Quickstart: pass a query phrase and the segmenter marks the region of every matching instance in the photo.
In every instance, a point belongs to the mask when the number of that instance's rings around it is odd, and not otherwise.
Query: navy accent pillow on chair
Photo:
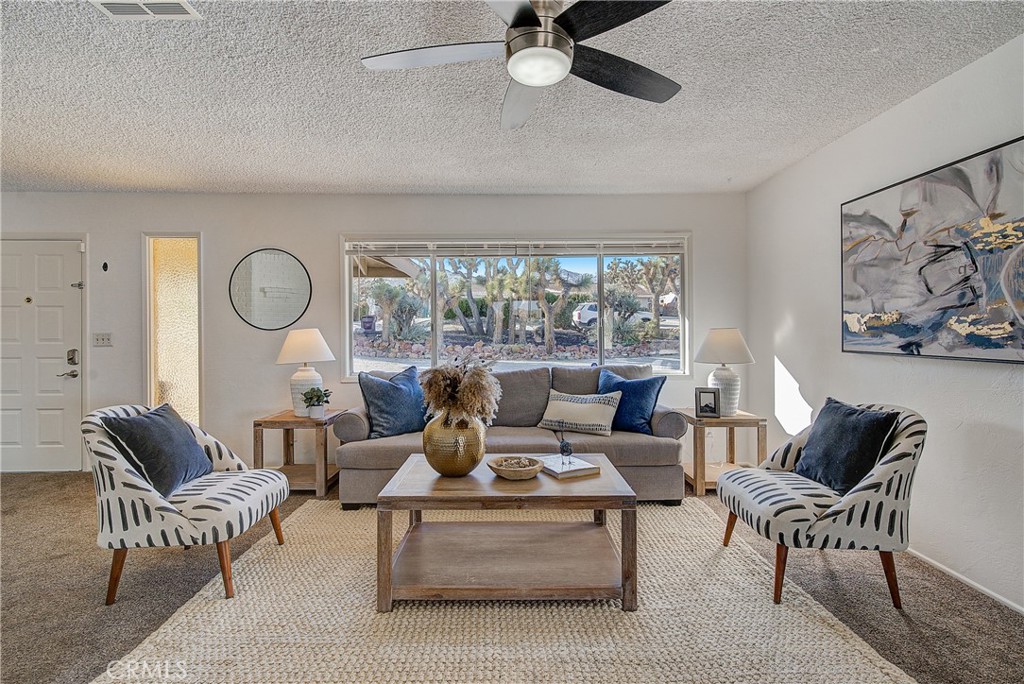
[[[168,404],[163,404],[149,412],[133,417],[102,417],[102,423],[113,438],[114,444],[133,468],[153,486],[165,498],[185,483],[213,472],[211,460],[197,442],[190,428],[174,409]]]
[[[900,413],[865,409],[846,404],[829,397],[813,424],[800,458],[795,468],[797,474],[822,484],[844,495],[856,486],[877,463],[889,443]]]
[[[652,435],[651,421],[655,407],[666,376],[661,376],[632,380],[628,380],[607,369],[602,369],[599,376],[598,393],[604,394],[616,391],[623,392],[612,423],[612,430],[640,433]]]
[[[388,379],[379,378],[365,372],[359,372],[358,379],[365,403],[370,424],[369,438],[373,439],[421,431],[425,428],[425,411],[423,391],[419,384],[415,365],[410,367]]]

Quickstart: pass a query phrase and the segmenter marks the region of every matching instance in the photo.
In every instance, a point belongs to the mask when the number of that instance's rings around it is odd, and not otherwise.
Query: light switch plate
[[[93,333],[93,347],[113,347],[112,338],[112,333],[107,332],[105,333]]]

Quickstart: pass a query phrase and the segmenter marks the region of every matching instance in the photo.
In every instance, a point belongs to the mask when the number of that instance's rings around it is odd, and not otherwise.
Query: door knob
[[[79,372],[73,369],[64,373],[59,374],[55,377],[65,377],[65,376],[73,378],[78,378]]]

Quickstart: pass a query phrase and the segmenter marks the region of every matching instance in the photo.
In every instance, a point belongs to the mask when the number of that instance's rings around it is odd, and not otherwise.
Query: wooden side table
[[[684,464],[685,479],[691,483],[697,496],[705,495],[706,489],[716,489],[718,476],[727,471],[740,467],[735,463],[736,441],[736,428],[757,428],[757,464],[763,463],[767,456],[767,418],[740,411],[734,416],[718,418],[697,418],[694,408],[685,408],[680,411],[693,429],[693,464],[688,467]],[[706,429],[724,426],[727,430],[726,462],[707,464],[705,459]]]
[[[293,411],[288,410],[253,421],[254,468],[262,468],[264,459],[263,448],[263,429],[279,429],[283,431],[283,464],[280,469],[287,477],[291,490],[313,490],[320,499],[325,496],[330,485],[338,479],[338,467],[330,461],[328,450],[328,432],[344,410],[327,410],[323,419],[296,416]],[[311,429],[316,431],[315,464],[294,464],[294,433],[295,429]]]

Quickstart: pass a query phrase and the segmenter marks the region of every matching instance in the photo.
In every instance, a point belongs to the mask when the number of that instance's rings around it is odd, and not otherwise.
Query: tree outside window
[[[354,371],[375,369],[398,371],[410,365],[430,367],[435,351],[438,362],[473,347],[481,358],[494,361],[498,370],[536,365],[591,365],[602,360],[601,337],[603,333],[603,361],[622,363],[649,363],[665,371],[680,370],[680,301],[683,281],[680,255],[606,256],[602,260],[596,252],[591,256],[520,256],[352,257],[352,343]]]

